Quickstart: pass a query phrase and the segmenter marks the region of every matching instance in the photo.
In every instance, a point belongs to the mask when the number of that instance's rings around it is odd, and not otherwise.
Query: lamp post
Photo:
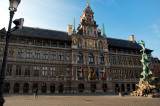
[[[16,13],[17,9],[17,8],[21,0],[9,0],[10,6],[9,8],[10,12],[10,17],[8,29],[6,37],[5,48],[3,60],[2,64],[2,68],[0,74],[0,106],[4,106],[3,105],[5,101],[3,97],[4,85],[5,73],[6,67],[7,57],[9,44],[9,40],[11,35],[11,29],[12,21],[14,14],[15,11]]]

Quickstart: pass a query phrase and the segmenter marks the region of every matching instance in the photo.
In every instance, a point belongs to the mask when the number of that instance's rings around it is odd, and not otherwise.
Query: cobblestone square
[[[99,95],[90,96],[74,95],[62,95],[64,96],[56,95],[39,95],[37,99],[34,99],[33,95],[24,95],[6,94],[8,95],[4,95],[5,101],[4,106],[159,106],[160,102],[160,98],[155,98],[139,97],[135,97],[127,96],[121,97],[114,95]]]

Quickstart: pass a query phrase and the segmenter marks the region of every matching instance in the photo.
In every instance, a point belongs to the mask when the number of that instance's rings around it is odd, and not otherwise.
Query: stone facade
[[[69,26],[68,29],[69,34],[65,32],[43,29],[27,27],[23,27],[23,28],[12,33],[12,37],[10,40],[10,44],[7,62],[6,74],[4,92],[15,93],[32,93],[33,89],[38,88],[39,93],[67,93],[88,92],[86,93],[95,92],[114,92],[118,88],[123,92],[132,91],[136,89],[135,84],[139,81],[142,70],[141,59],[141,54],[140,52],[141,46],[134,41],[134,36],[132,35],[132,41],[109,38],[104,34],[106,33],[101,34],[101,30],[97,29],[98,27],[93,17],[94,13],[88,5],[81,17],[81,22],[77,28],[78,32],[75,31],[74,27]],[[0,39],[0,59],[2,60],[5,41],[4,39]],[[152,56],[151,55],[152,50],[146,49],[148,56]],[[95,69],[97,71],[95,77],[92,75],[95,73]],[[87,77],[90,73],[90,78]]]
[[[160,80],[160,60],[156,57],[157,58],[152,58],[152,71],[154,76],[159,78]]]

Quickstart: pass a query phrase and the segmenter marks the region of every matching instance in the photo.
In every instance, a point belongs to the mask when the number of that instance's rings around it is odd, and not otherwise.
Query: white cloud
[[[155,24],[153,24],[149,27],[151,30],[155,35],[160,37],[160,22],[159,22]]]

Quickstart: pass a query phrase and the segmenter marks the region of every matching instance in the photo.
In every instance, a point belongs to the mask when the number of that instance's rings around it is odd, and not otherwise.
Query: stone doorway
[[[9,93],[10,87],[10,83],[5,83],[4,88],[4,93]]]
[[[83,92],[84,90],[84,84],[82,83],[81,82],[78,86],[78,92]]]
[[[29,91],[29,84],[27,83],[25,83],[23,87],[23,91],[24,93],[28,93]]]

